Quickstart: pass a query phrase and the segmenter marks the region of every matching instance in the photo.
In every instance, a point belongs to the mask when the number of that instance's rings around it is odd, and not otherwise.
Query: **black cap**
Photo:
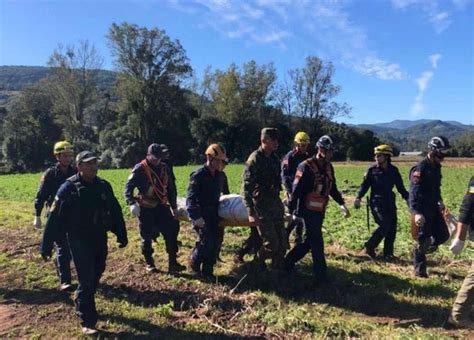
[[[163,153],[169,153],[170,150],[166,144],[160,144],[160,146],[162,150]]]
[[[261,138],[269,138],[273,140],[278,140],[279,136],[278,130],[279,129],[275,128],[266,127],[261,130]]]
[[[88,162],[95,159],[100,160],[100,158],[90,151],[83,151],[76,155],[76,164],[80,164],[84,162]]]
[[[157,158],[162,158],[163,152],[162,148],[159,144],[155,143],[154,143],[150,145],[149,146],[147,152],[148,155],[152,155]]]

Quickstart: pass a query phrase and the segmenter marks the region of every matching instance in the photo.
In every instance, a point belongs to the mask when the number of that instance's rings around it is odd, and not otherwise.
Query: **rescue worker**
[[[474,329],[474,321],[470,315],[474,302],[474,261],[473,261],[466,277],[458,293],[451,312],[448,322],[453,325],[458,327]],[[468,190],[463,199],[460,209],[456,235],[453,240],[450,249],[455,255],[459,255],[463,249],[468,231],[470,240],[474,241],[474,175],[470,180]]]
[[[225,148],[219,144],[212,144],[205,150],[206,162],[203,166],[191,173],[186,200],[186,207],[194,229],[199,237],[192,251],[190,259],[190,268],[193,273],[197,275],[201,275],[205,278],[214,280],[214,266],[218,255],[219,239],[219,222],[218,213],[219,199],[221,194],[223,179],[222,180],[224,166],[228,161]]]
[[[107,231],[112,231],[116,236],[120,248],[126,247],[128,241],[127,234],[121,208],[114,194],[110,184],[97,176],[98,168],[98,157],[90,151],[83,151],[77,155],[76,160],[78,173],[65,181],[58,190],[48,218],[41,246],[41,255],[46,260],[50,258],[54,240],[58,234],[66,232],[79,282],[74,299],[75,303],[76,315],[80,318],[83,333],[88,335],[97,333],[96,326],[98,318],[94,297],[102,274],[106,268],[107,246]]]
[[[288,247],[288,240],[284,225],[284,209],[283,204],[280,198],[281,182],[280,169],[280,160],[276,153],[279,145],[278,138],[278,130],[275,128],[265,128],[261,130],[260,143],[260,147],[251,154],[246,162],[243,174],[242,194],[244,198],[244,203],[248,210],[250,224],[255,225],[263,242],[256,255],[254,262],[257,270],[265,268],[265,260],[270,258],[272,262],[272,268],[278,270],[283,268],[283,259]]]
[[[396,236],[397,226],[397,210],[396,206],[395,195],[392,190],[395,185],[404,200],[408,200],[408,193],[404,186],[399,170],[390,162],[393,155],[393,148],[385,143],[374,148],[374,152],[376,164],[370,166],[364,176],[363,181],[357,193],[354,203],[354,208],[359,209],[361,205],[361,200],[368,190],[371,189],[370,198],[370,208],[375,221],[379,226],[373,233],[369,240],[364,244],[366,252],[371,258],[375,258],[376,254],[375,249],[384,238],[384,246],[383,255],[385,259],[390,261],[395,259],[394,254],[394,244]]]
[[[72,166],[73,156],[73,147],[68,141],[60,141],[54,144],[53,152],[57,162],[56,164],[46,170],[41,179],[40,185],[34,202],[35,214],[33,225],[38,228],[42,226],[41,213],[45,204],[49,210],[54,200],[56,193],[61,185],[70,177],[76,174],[76,169]],[[56,247],[56,266],[60,281],[60,290],[65,291],[70,291],[74,289],[71,283],[71,271],[70,267],[71,259],[71,255],[69,245],[65,233],[57,233],[57,239],[54,240]],[[48,218],[49,211],[46,215]]]
[[[151,241],[156,240],[160,233],[164,236],[166,251],[168,255],[168,272],[170,273],[182,271],[186,268],[177,262],[177,256],[178,250],[177,239],[179,228],[179,224],[175,219],[177,206],[176,197],[176,188],[173,182],[169,167],[162,161],[163,151],[159,144],[154,143],[148,146],[146,158],[134,166],[125,186],[124,194],[126,201],[130,208],[131,213],[138,218],[141,242],[141,251],[145,259],[146,265],[145,270],[149,273],[156,273],[157,271],[153,257],[154,252]],[[134,196],[134,189],[138,189],[138,196]]]
[[[289,151],[284,157],[282,161],[281,175],[286,195],[288,201],[292,191],[292,187],[297,167],[300,163],[310,157],[307,151],[310,140],[309,136],[306,132],[300,131],[295,136],[294,141],[295,145],[293,150]],[[302,225],[297,223],[294,221],[289,221],[286,231],[287,231],[288,238],[295,227],[295,242],[298,243],[302,241]]]
[[[316,145],[317,151],[315,155],[299,164],[297,170],[293,184],[292,192],[290,197],[289,206],[290,211],[293,215],[303,219],[305,223],[305,233],[303,242],[295,245],[285,257],[285,268],[288,273],[292,272],[296,263],[311,251],[313,263],[313,270],[316,285],[327,280],[326,272],[327,268],[324,251],[324,242],[322,232],[322,227],[328,202],[330,195],[339,205],[345,219],[349,217],[350,213],[346,206],[343,198],[337,187],[334,169],[330,162],[332,157],[334,144],[332,139],[329,135],[324,135],[317,141]]]
[[[437,247],[447,241],[449,237],[449,232],[445,221],[442,215],[442,210],[444,210],[444,206],[441,195],[441,164],[450,146],[446,137],[440,136],[435,136],[428,142],[428,151],[427,156],[413,167],[410,171],[410,180],[409,205],[412,216],[412,236],[416,243],[413,250],[414,275],[418,277],[427,278],[428,276],[426,266],[427,265],[426,254],[433,252],[437,249]]]

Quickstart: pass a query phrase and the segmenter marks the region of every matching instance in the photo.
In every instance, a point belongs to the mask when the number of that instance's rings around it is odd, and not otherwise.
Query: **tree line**
[[[202,161],[205,148],[210,142],[220,142],[224,144],[232,161],[242,162],[257,145],[260,129],[266,126],[278,127],[281,134],[280,154],[291,148],[294,134],[303,129],[315,140],[324,133],[335,137],[338,145],[334,155],[336,160],[372,160],[373,147],[381,142],[368,130],[358,130],[333,122],[334,118],[350,114],[350,106],[334,100],[342,89],[333,83],[334,68],[332,64],[315,56],[308,56],[301,68],[289,70],[284,78],[279,80],[273,64],[259,64],[252,60],[240,65],[232,64],[225,70],[207,68],[201,80],[195,77],[185,50],[178,40],[173,40],[162,29],[141,27],[127,23],[113,23],[106,38],[116,67],[116,79],[112,87],[104,88],[99,86],[98,78],[102,65],[102,58],[92,44],[84,40],[73,46],[58,46],[49,57],[48,65],[52,71],[47,77],[24,89],[8,108],[1,111],[1,168],[3,172],[38,171],[52,161],[52,146],[57,140],[66,139],[73,143],[77,151],[88,149],[100,152],[103,167],[130,167],[143,157],[148,143],[157,142],[169,145],[176,165]]]

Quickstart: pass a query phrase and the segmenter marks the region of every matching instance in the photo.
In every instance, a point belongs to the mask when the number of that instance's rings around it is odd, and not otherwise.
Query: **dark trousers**
[[[92,235],[87,239],[68,234],[68,239],[78,277],[79,284],[75,296],[75,302],[76,314],[81,320],[81,325],[87,327],[93,327],[96,325],[98,318],[95,302],[95,295],[101,276],[106,268],[107,248],[107,237],[105,233],[102,235]]]
[[[71,256],[71,252],[67,238],[66,233],[61,233],[55,241],[56,247],[56,255],[57,253],[56,259],[57,269],[61,284],[66,283],[71,284],[71,269],[70,267],[72,258]]]
[[[295,242],[299,242],[302,241],[303,231],[303,226],[300,224],[294,221],[290,221],[287,225],[286,230],[288,236],[288,240],[293,230],[295,230]]]
[[[365,246],[370,249],[375,249],[384,238],[384,250],[383,252],[384,256],[389,256],[394,254],[394,245],[397,229],[397,214],[396,205],[394,200],[388,200],[384,202],[371,202],[371,211],[375,221],[377,223],[378,227],[373,233],[369,240],[366,242]]]
[[[311,251],[313,264],[313,271],[317,279],[325,278],[327,268],[324,251],[324,242],[322,234],[322,226],[325,214],[322,212],[311,212],[306,210],[301,213],[306,225],[305,234],[302,242],[295,245],[285,257],[285,267],[288,269],[292,269],[297,262],[304,257],[307,253]]]
[[[417,239],[417,243],[413,249],[413,260],[415,272],[419,274],[423,274],[426,273],[426,266],[427,262],[426,257],[426,252],[434,249],[445,242],[449,239],[449,232],[445,221],[440,212],[438,207],[435,206],[431,209],[427,209],[422,212],[425,218],[425,224],[418,229]]]
[[[191,266],[194,271],[200,272],[205,275],[213,275],[213,268],[217,259],[217,252],[219,245],[220,228],[218,224],[218,218],[217,209],[213,209],[205,212],[202,217],[205,221],[205,226],[200,228],[195,226],[194,229],[198,235],[198,239],[191,253]]]
[[[249,254],[257,254],[258,251],[261,247],[263,243],[262,239],[260,236],[256,227],[250,227],[250,233],[249,237],[245,240],[242,246],[238,251],[238,255],[243,257],[244,255]]]
[[[154,208],[147,208],[141,207],[139,219],[139,225],[141,241],[141,251],[145,258],[146,263],[150,265],[154,265],[154,261],[152,255],[154,251],[152,247],[152,241],[156,239],[161,233],[163,236],[165,241],[166,251],[170,257],[175,258],[178,251],[177,238],[179,230],[179,222],[173,217],[169,206],[159,205]]]

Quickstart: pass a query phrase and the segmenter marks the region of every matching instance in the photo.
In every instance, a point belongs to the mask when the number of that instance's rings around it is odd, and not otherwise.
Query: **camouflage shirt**
[[[281,189],[280,160],[276,153],[266,156],[262,148],[260,147],[250,155],[246,163],[242,178],[242,194],[244,198],[244,202],[250,214],[254,214],[255,203],[262,199],[279,198],[279,193]]]

